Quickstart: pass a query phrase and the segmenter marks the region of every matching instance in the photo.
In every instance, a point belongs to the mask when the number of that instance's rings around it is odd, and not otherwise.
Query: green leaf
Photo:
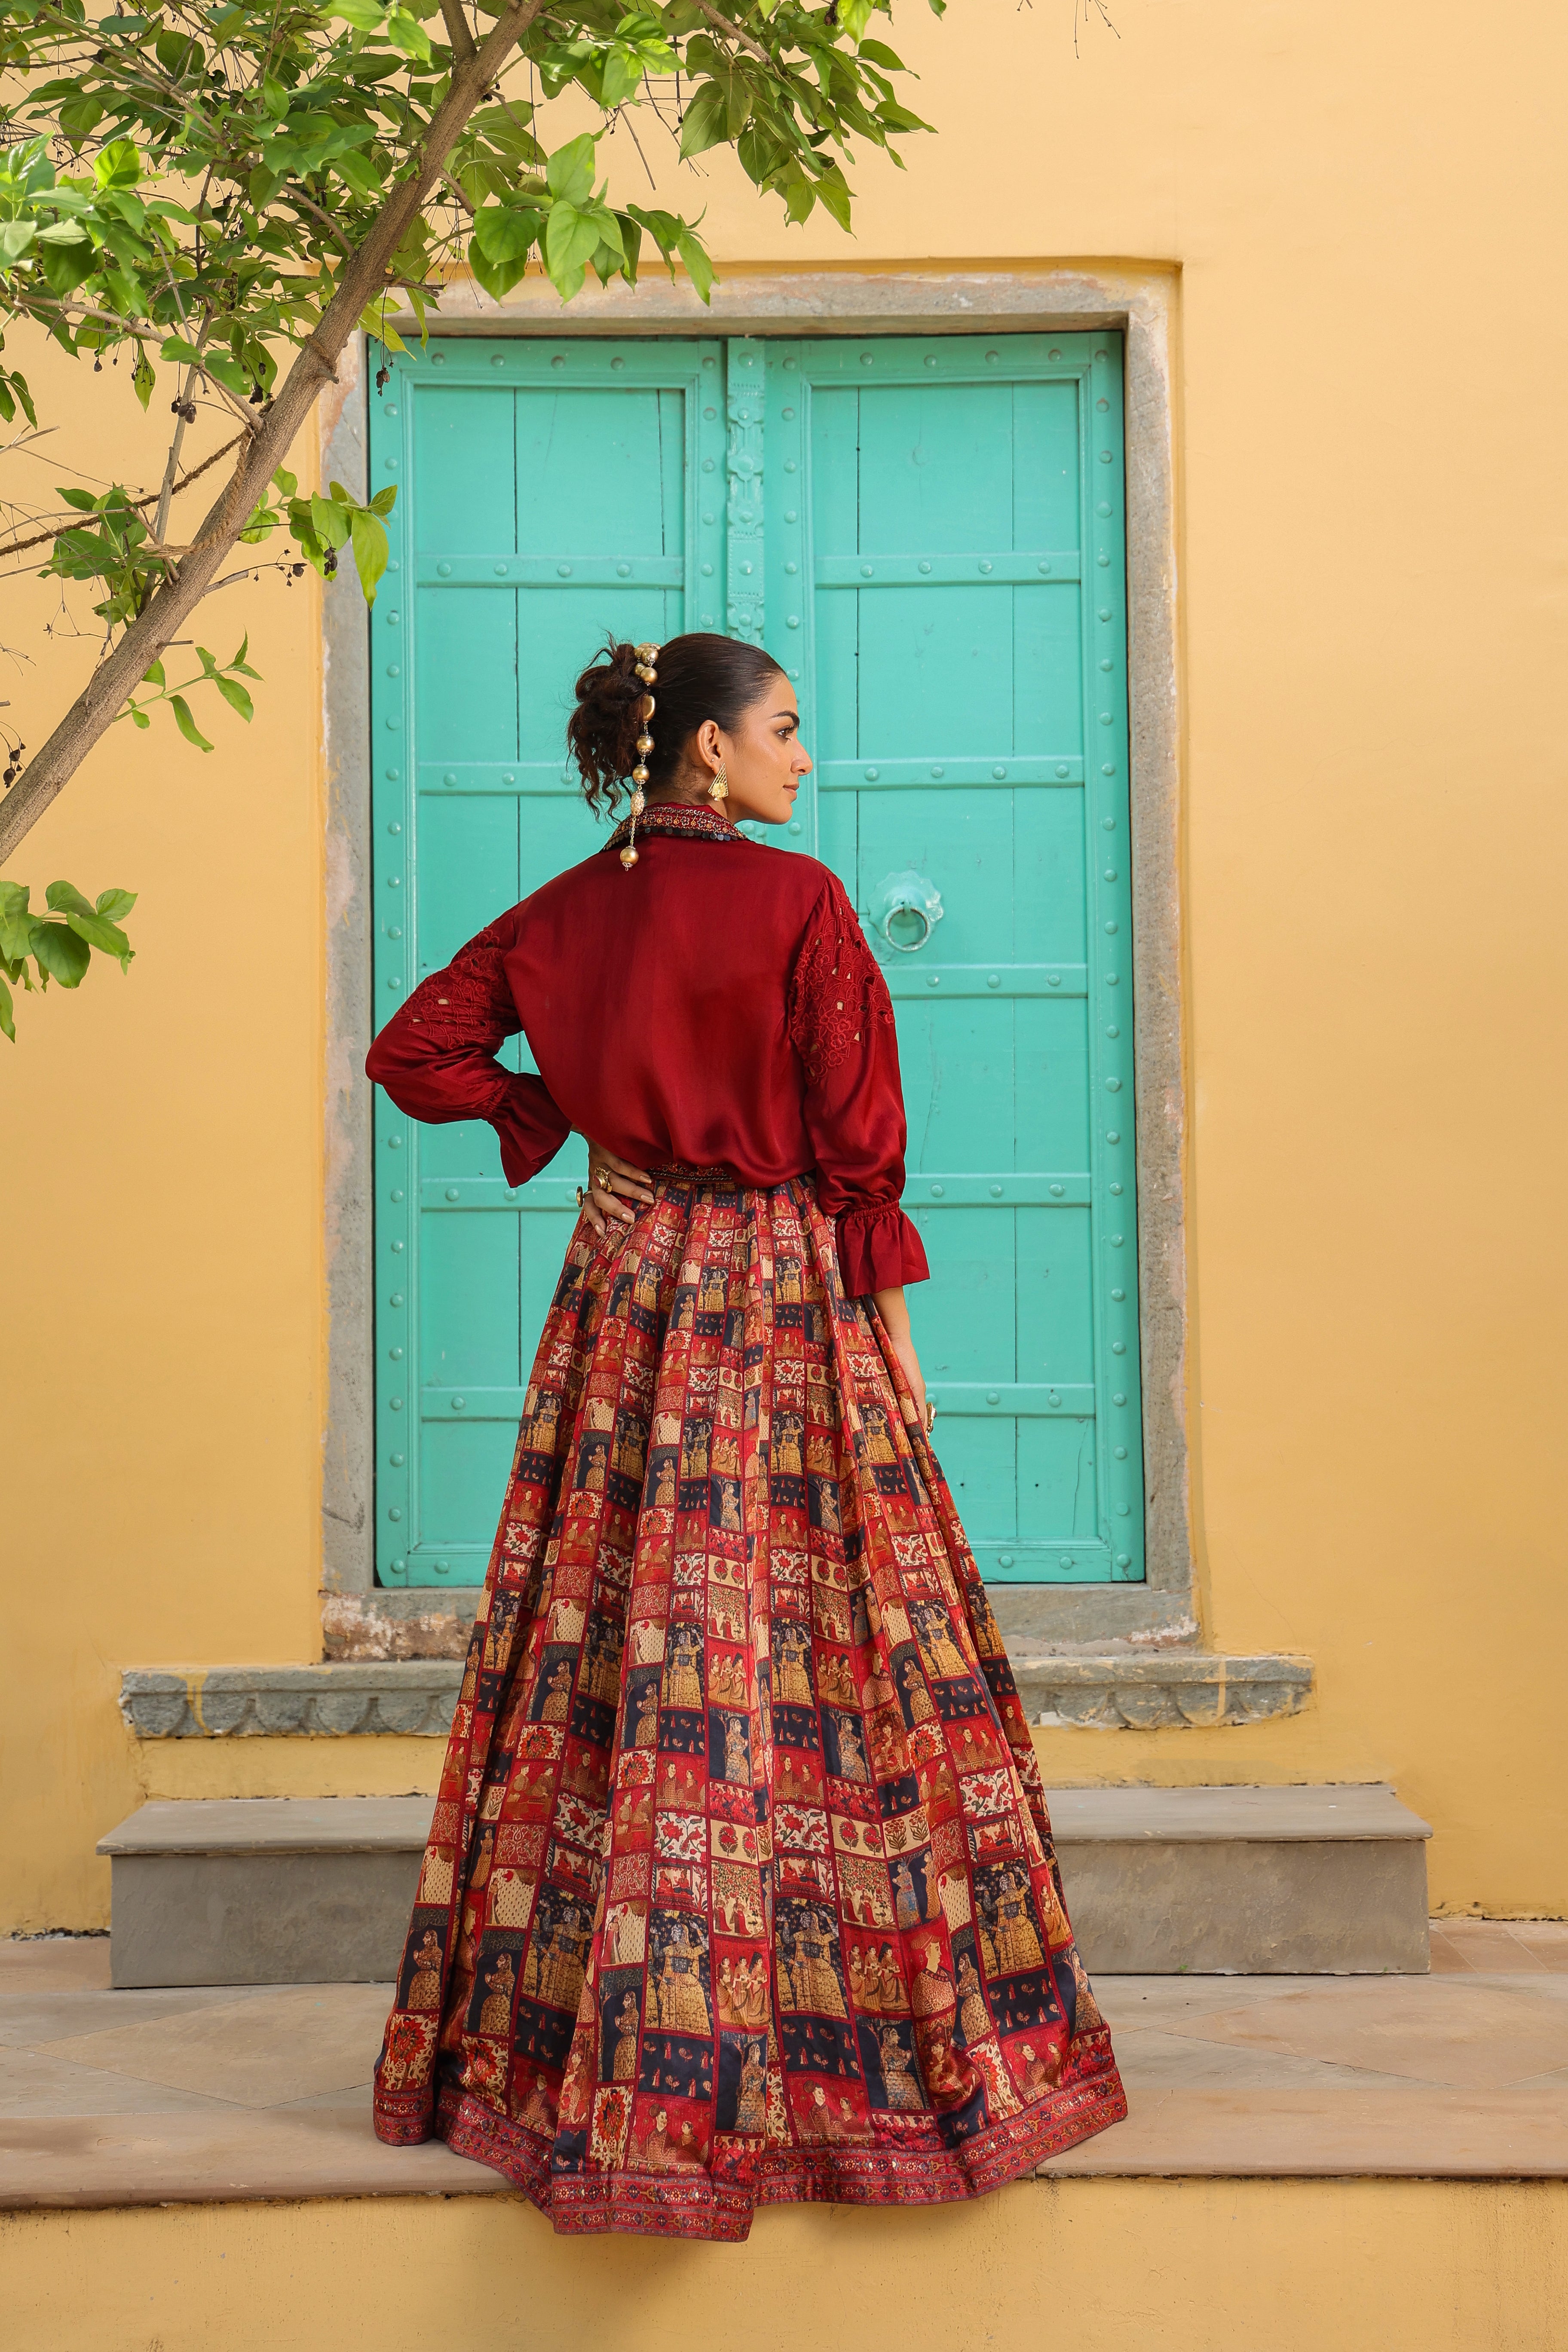
[[[263,103],[268,114],[276,120],[281,120],[289,112],[289,98],[288,90],[277,80],[268,76],[264,78],[262,87]]]
[[[195,346],[184,337],[168,335],[161,345],[160,355],[163,359],[191,364],[198,363],[202,357]]]
[[[248,648],[248,637],[247,633],[242,639],[241,646],[227,667],[228,670],[259,680],[261,675],[249,665],[247,658]]]
[[[134,726],[141,730],[146,730],[152,723],[144,711],[134,706],[129,706],[129,714]]]
[[[58,880],[48,886],[46,892],[46,902],[53,912],[64,914],[92,915],[95,911],[92,904],[73,886],[65,880]]]
[[[14,1002],[10,989],[4,978],[0,980],[0,1034],[4,1034],[9,1041],[15,1043],[16,1039],[14,1013]]]
[[[223,698],[247,723],[252,719],[254,707],[251,698],[244,687],[235,678],[219,675],[213,681]]]
[[[322,547],[340,549],[347,542],[350,535],[349,517],[342,504],[331,499],[324,499],[316,493],[309,499],[309,511],[314,536]]]
[[[679,152],[685,161],[729,139],[729,106],[725,92],[714,82],[703,83],[681,116]]]
[[[90,912],[85,915],[73,913],[68,917],[68,927],[80,940],[118,959],[123,971],[127,970],[134,953],[122,931],[115,925]]]
[[[132,384],[143,412],[148,409],[151,395],[156,383],[156,373],[142,347],[138,343],[136,359],[132,373]]]
[[[858,45],[858,56],[871,63],[891,71],[906,71],[902,62],[892,50],[879,40],[862,38]]]
[[[100,151],[93,166],[96,184],[100,190],[132,188],[141,178],[141,161],[136,148],[131,140],[121,138],[110,142]]]
[[[356,151],[349,150],[333,158],[333,169],[360,195],[373,201],[379,199],[383,192],[383,180],[369,160]]]
[[[18,218],[0,224],[0,258],[7,264],[20,257],[35,241],[37,233],[35,222]]]
[[[837,166],[830,166],[816,180],[816,194],[825,207],[845,230],[849,228],[851,215],[851,195],[847,185]]]
[[[154,660],[143,674],[142,682],[156,686],[159,689],[163,689],[166,683],[166,675],[161,660]]]
[[[14,962],[31,953],[32,919],[28,914],[29,887],[0,880],[0,957]]]
[[[90,961],[90,950],[86,940],[75,935],[66,923],[34,922],[32,932],[32,953],[41,971],[68,989],[78,987]]]
[[[563,299],[570,299],[581,287],[586,264],[600,241],[600,223],[593,212],[584,212],[569,202],[559,202],[552,209],[546,231],[545,257],[547,270]]]
[[[677,249],[699,297],[706,304],[710,301],[710,290],[715,279],[715,272],[711,262],[704,248],[691,231],[683,228],[677,241]]]
[[[363,507],[353,513],[352,527],[352,542],[357,570],[367,604],[374,605],[376,587],[385,569],[389,552],[387,534],[379,517]]]
[[[395,330],[384,321],[380,313],[380,305],[372,305],[363,313],[360,322],[361,331],[374,339],[383,342],[385,348],[401,356],[406,352],[406,346]]]
[[[213,743],[204,736],[195,721],[187,704],[181,695],[174,695],[169,698],[172,709],[181,734],[195,747],[208,752],[214,749]]]
[[[544,225],[545,215],[536,207],[494,205],[484,207],[474,218],[474,238],[486,260],[497,267],[527,257]]]
[[[206,372],[231,392],[243,396],[250,391],[251,380],[247,372],[229,356],[208,352],[202,363]]]
[[[397,486],[390,485],[379,491],[369,502],[370,510],[381,517],[384,517],[392,512],[397,498]]]
[[[94,910],[107,920],[119,922],[133,908],[139,894],[121,888],[111,888],[99,894]]]
[[[387,19],[387,33],[394,45],[405,55],[418,58],[422,62],[428,62],[431,55],[429,39],[416,17],[401,7],[394,7]]]
[[[573,206],[580,206],[589,199],[593,191],[597,134],[584,132],[550,156],[546,167],[546,181],[551,194]]]
[[[79,149],[104,116],[105,109],[97,98],[89,93],[79,93],[61,105],[58,117],[61,131],[73,147]]]
[[[297,477],[280,466],[275,472],[272,478],[273,484],[285,499],[293,499],[297,489]]]

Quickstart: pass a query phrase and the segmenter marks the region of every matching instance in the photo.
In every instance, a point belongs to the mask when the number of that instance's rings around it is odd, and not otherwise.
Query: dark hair
[[[652,693],[657,711],[647,728],[655,743],[647,759],[649,787],[668,786],[677,778],[689,740],[702,723],[710,719],[727,734],[734,731],[744,713],[767,691],[772,678],[784,675],[780,665],[758,646],[713,633],[689,633],[666,642],[657,652],[657,683],[651,689],[637,676],[637,646],[609,639],[603,657],[580,676],[575,686],[576,707],[566,723],[567,745],[580,770],[585,799],[596,810],[614,803],[637,761],[637,741],[643,730],[643,698]]]

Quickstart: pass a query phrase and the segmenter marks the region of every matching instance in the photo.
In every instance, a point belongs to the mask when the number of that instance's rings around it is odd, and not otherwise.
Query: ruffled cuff
[[[509,1073],[504,1087],[484,1114],[495,1130],[500,1142],[502,1169],[509,1186],[521,1186],[541,1171],[560,1150],[571,1129],[542,1079],[530,1074]]]
[[[896,1202],[875,1208],[855,1208],[840,1213],[837,1223],[840,1278],[845,1296],[852,1297],[929,1278],[929,1266],[918,1232]]]

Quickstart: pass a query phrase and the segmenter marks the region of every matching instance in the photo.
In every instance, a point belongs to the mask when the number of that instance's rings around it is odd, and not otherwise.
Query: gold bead
[[[654,747],[654,741],[651,735],[645,733],[637,740],[637,749],[638,753],[646,756]]]
[[[630,812],[634,817],[642,815],[646,806],[645,795],[640,787],[633,793],[630,803]]]
[[[619,854],[620,862],[624,869],[630,870],[638,861],[638,854],[635,848],[629,845],[623,848]]]
[[[644,707],[641,715],[644,723],[650,721],[655,713],[656,706],[655,698],[650,695],[643,698]]]
[[[633,770],[632,780],[635,785],[640,786],[645,785],[648,779],[648,772],[646,766],[640,764]]]

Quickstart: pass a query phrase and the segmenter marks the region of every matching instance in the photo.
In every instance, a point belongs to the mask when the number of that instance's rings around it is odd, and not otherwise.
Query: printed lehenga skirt
[[[1037,1768],[1002,1643],[952,1499],[875,1308],[841,1294],[832,1234],[807,1177],[761,1192],[709,1171],[658,1173],[655,1202],[610,1239],[578,1225],[544,1328],[456,1714],[375,2088],[376,2132],[395,2144],[434,2136],[504,2173],[561,2229],[742,2240],[757,2205],[801,2199],[892,2204],[966,2198],[997,2187],[1124,2116],[1125,2101],[1106,2030],[1071,1937]]]

